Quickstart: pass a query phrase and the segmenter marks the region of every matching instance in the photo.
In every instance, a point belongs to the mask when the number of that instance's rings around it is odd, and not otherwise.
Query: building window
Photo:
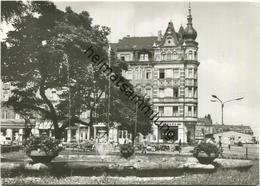
[[[146,79],[151,79],[151,73],[152,72],[148,71],[146,73]]]
[[[162,56],[162,60],[165,61],[166,59],[166,55],[163,51]]]
[[[76,129],[71,129],[71,137],[72,139],[76,139]]]
[[[192,78],[192,68],[189,68],[188,71],[188,77],[191,78]]]
[[[149,55],[147,54],[146,53],[144,59],[145,57],[145,61],[148,61],[149,59]]]
[[[179,91],[178,87],[174,87],[173,90],[173,97],[175,98],[179,97]]]
[[[15,119],[21,119],[19,114],[15,114]]]
[[[121,61],[130,61],[130,54],[121,54],[120,57]]]
[[[165,77],[165,70],[164,69],[160,69],[159,72],[159,77],[160,79],[164,79]]]
[[[158,108],[159,112],[159,115],[162,116],[164,115],[164,107],[163,106],[159,106]]]
[[[192,87],[189,87],[188,90],[188,97],[192,97]]]
[[[148,97],[152,97],[151,94],[151,88],[147,88],[146,91],[146,93]]]
[[[140,59],[138,60],[143,61],[148,61],[149,59],[149,55],[147,54],[140,54]]]
[[[179,69],[173,69],[173,78],[179,78]]]
[[[178,106],[173,106],[172,110],[173,108],[173,116],[176,116],[174,117],[178,116]]]
[[[159,88],[159,97],[164,97],[164,88]]]
[[[197,76],[197,69],[194,69],[194,77],[196,80]]]
[[[140,68],[138,71],[138,79],[142,79],[142,72]]]
[[[155,56],[155,60],[158,61],[160,61],[160,54],[156,54]]]
[[[197,98],[197,88],[194,88],[194,98]]]
[[[191,60],[193,59],[193,52],[190,50],[188,54],[188,59]]]
[[[127,138],[127,132],[128,134],[127,130],[123,130],[123,138]]]
[[[122,130],[118,130],[118,138],[122,138],[122,133],[123,131]]]
[[[171,53],[167,53],[166,57],[168,62],[169,61],[171,60]]]
[[[2,113],[2,119],[8,119],[8,115],[7,117],[8,113],[7,115],[7,110],[3,110]]]
[[[191,117],[192,115],[192,106],[188,106],[188,116]]]
[[[131,70],[129,71],[127,71],[126,74],[126,79],[133,79],[133,71]]]
[[[120,60],[123,61],[125,61],[125,56],[120,56]]]
[[[198,107],[194,106],[194,116],[197,117],[197,108]]]

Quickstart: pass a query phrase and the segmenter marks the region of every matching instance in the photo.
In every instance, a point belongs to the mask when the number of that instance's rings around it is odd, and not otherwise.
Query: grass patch
[[[253,161],[255,162],[254,166],[247,171],[241,171],[230,169],[218,169],[215,173],[199,174],[193,174],[185,173],[184,175],[175,177],[136,177],[132,176],[126,177],[113,177],[104,175],[98,177],[94,176],[88,177],[74,176],[58,178],[49,176],[37,177],[26,177],[4,178],[0,179],[4,185],[10,184],[15,185],[21,185],[44,184],[105,184],[117,184],[121,185],[126,184],[153,184],[160,185],[158,184],[185,185],[231,185],[259,185],[259,168],[258,161]]]

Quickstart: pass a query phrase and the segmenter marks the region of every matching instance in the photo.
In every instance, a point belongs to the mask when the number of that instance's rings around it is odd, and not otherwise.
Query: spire
[[[184,31],[185,31],[183,37],[184,35],[184,39],[195,40],[197,36],[197,33],[195,29],[193,28],[191,11],[191,5],[189,1],[188,15],[187,18],[187,25]]]
[[[187,17],[188,23],[186,24],[192,26],[192,20],[191,9],[191,5],[189,1],[188,15]]]

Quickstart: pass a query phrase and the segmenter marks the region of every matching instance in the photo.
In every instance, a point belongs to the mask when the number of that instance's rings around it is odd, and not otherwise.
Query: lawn
[[[90,177],[73,176],[59,178],[53,177],[28,177],[2,178],[1,180],[3,184],[25,185],[40,184],[102,184],[120,184],[118,185],[127,184],[167,184],[180,185],[184,184],[193,185],[231,185],[229,184],[238,185],[259,185],[259,162],[255,160],[255,165],[247,171],[242,171],[227,169],[219,169],[217,172],[205,174],[192,174],[186,173],[182,176],[170,177],[145,177],[145,178],[130,176],[132,177],[117,177],[105,176],[105,175],[97,177],[94,176]]]

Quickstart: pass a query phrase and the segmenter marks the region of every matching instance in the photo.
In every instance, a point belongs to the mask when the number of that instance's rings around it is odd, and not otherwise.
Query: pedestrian
[[[222,143],[220,139],[219,142],[219,148],[222,148]]]
[[[231,138],[228,143],[228,147],[230,151],[231,148]]]
[[[181,139],[179,139],[179,153],[181,152],[181,148],[182,142],[181,144]]]

